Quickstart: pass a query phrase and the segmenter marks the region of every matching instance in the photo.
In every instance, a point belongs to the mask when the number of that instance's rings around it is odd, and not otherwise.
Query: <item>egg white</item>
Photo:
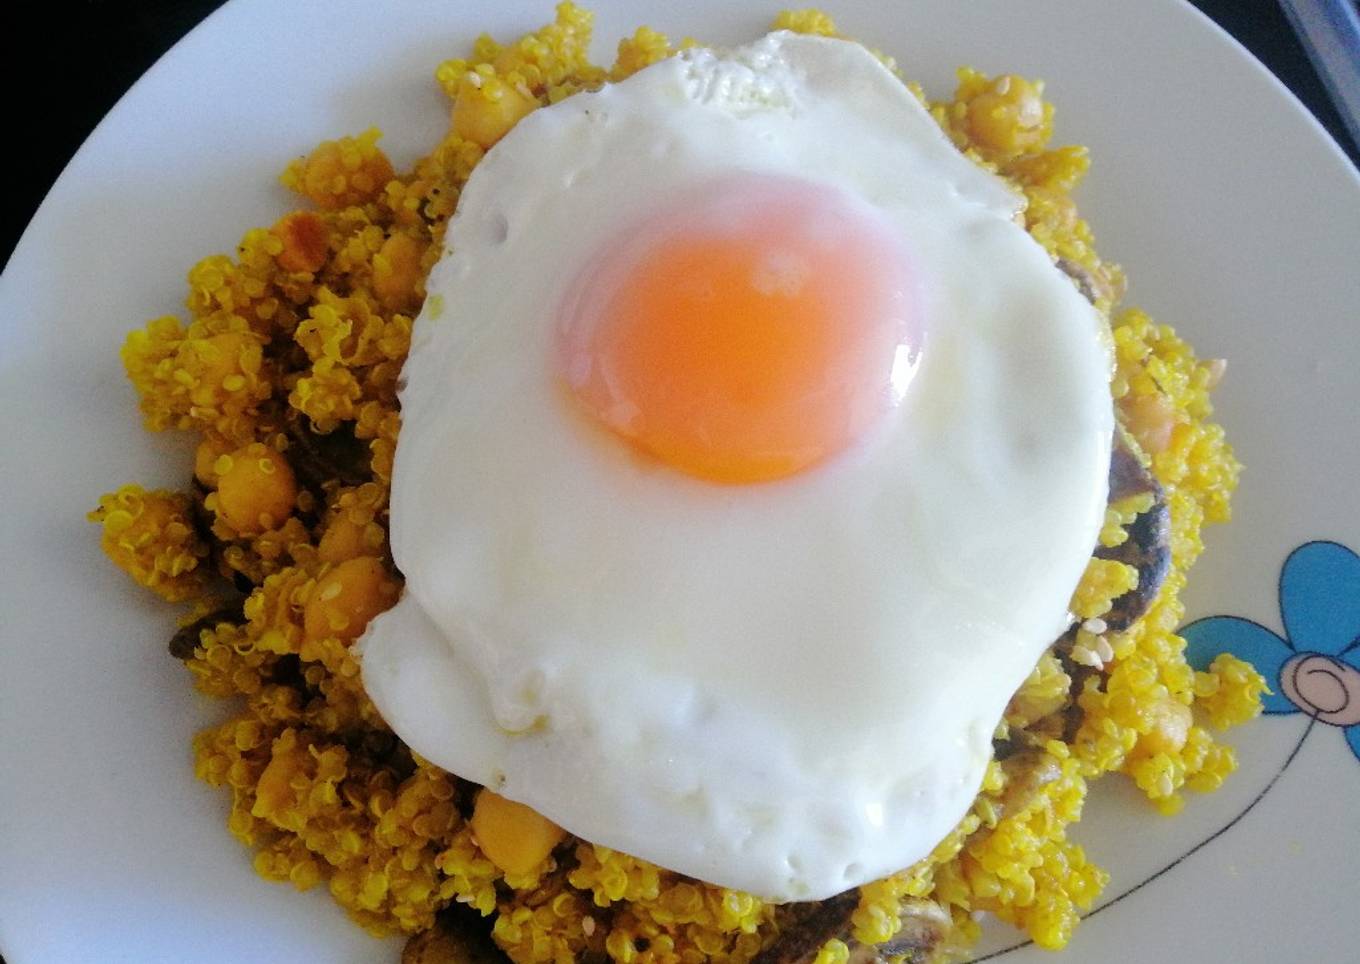
[[[422,757],[534,807],[575,834],[695,877],[776,899],[820,899],[903,868],[924,856],[960,819],[977,791],[1003,707],[1068,620],[1067,602],[1093,547],[1103,514],[1112,418],[1108,389],[1110,361],[1100,318],[1012,218],[1020,202],[1004,185],[959,154],[903,85],[857,44],[778,32],[737,51],[690,50],[619,83],[530,114],[483,159],[466,188],[429,288],[407,363],[392,493],[392,552],[408,583],[401,603],[375,621],[362,642],[364,685],[392,728]],[[737,487],[706,483],[647,460],[582,416],[553,373],[553,332],[561,302],[585,263],[623,227],[703,180],[735,170],[797,176],[837,186],[875,206],[899,231],[919,279],[926,345],[906,398],[866,442],[812,470],[779,482]]]

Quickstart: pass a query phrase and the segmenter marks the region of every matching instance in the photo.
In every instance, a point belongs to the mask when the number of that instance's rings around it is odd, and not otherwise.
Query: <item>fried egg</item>
[[[394,731],[429,761],[529,805],[576,835],[697,878],[776,900],[818,900],[904,868],[926,855],[968,810],[990,758],[992,734],[1010,697],[1070,620],[1067,607],[1103,521],[1112,424],[1108,335],[1099,316],[1016,221],[1019,197],[956,150],[908,89],[860,45],[778,32],[737,50],[690,49],[620,82],[531,113],[485,156],[465,188],[416,325],[400,397],[403,421],[391,486],[391,550],[407,584],[398,606],[374,620],[360,644],[365,688]]]

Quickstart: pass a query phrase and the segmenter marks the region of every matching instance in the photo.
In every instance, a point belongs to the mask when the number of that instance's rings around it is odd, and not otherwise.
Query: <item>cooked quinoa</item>
[[[185,491],[148,491],[131,484],[103,496],[94,512],[108,556],[140,584],[187,608],[172,646],[200,692],[232,702],[236,715],[194,738],[197,776],[231,794],[230,831],[252,850],[259,874],[304,889],[323,884],[356,921],[374,934],[409,933],[408,961],[463,960],[447,921],[451,908],[484,918],[494,942],[514,961],[748,961],[776,942],[776,906],[562,834],[539,816],[505,810],[490,795],[418,758],[391,733],[365,695],[351,646],[369,619],[396,601],[401,581],[388,552],[386,522],[393,453],[400,425],[395,387],[430,270],[461,191],[484,152],[527,112],[626,76],[675,52],[667,38],[645,27],[621,42],[612,67],[589,63],[590,13],[563,2],[553,23],[508,45],[479,37],[468,58],[441,63],[435,77],[452,102],[450,131],[411,171],[397,172],[380,148],[376,129],[322,144],[282,173],[301,205],[270,227],[248,231],[234,254],[206,257],[188,272],[187,318],[159,317],[129,335],[121,354],[149,430],[192,431],[199,443]],[[1047,651],[1006,709],[981,791],[957,828],[918,864],[860,889],[849,933],[822,945],[817,964],[847,961],[849,943],[882,944],[915,920],[943,921],[943,938],[910,960],[944,960],[967,952],[983,910],[1012,923],[1044,948],[1062,947],[1109,879],[1068,837],[1093,779],[1117,771],[1166,814],[1182,807],[1184,790],[1213,791],[1235,767],[1234,753],[1211,734],[1259,714],[1264,681],[1250,666],[1226,654],[1198,674],[1183,659],[1181,587],[1201,548],[1201,527],[1226,520],[1239,468],[1209,405],[1223,363],[1198,360],[1184,340],[1137,309],[1120,309],[1124,275],[1099,257],[1071,196],[1090,163],[1082,146],[1048,147],[1054,112],[1039,82],[962,69],[953,98],[935,102],[910,85],[958,148],[1023,191],[1025,227],[1110,321],[1118,363],[1110,388],[1121,424],[1166,494],[1171,564],[1145,615],[1118,632],[1103,618],[1138,583],[1138,570],[1104,553],[1092,559],[1070,603],[1079,627]],[[1117,549],[1153,500],[1140,494],[1111,501],[1100,546]],[[830,36],[836,27],[823,12],[781,13],[774,26]]]

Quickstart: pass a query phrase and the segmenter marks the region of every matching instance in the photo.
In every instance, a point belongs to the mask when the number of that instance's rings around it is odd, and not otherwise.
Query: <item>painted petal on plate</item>
[[[1360,759],[1360,725],[1347,727],[1344,732],[1346,741],[1359,761]]]
[[[1335,542],[1318,541],[1305,544],[1294,550],[1284,564],[1280,581],[1280,605],[1284,627],[1293,647],[1298,651],[1312,651],[1335,657],[1360,640],[1360,557],[1350,549]]]
[[[1252,664],[1264,677],[1272,693],[1262,695],[1264,712],[1272,714],[1298,713],[1299,708],[1284,695],[1280,680],[1280,671],[1285,662],[1295,654],[1287,642],[1271,631],[1253,621],[1231,616],[1213,616],[1193,622],[1181,629],[1180,634],[1187,642],[1186,659],[1196,670],[1205,671],[1219,653],[1228,652]]]

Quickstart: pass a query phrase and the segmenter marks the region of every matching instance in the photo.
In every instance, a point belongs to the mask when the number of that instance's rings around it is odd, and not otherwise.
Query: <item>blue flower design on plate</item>
[[[1252,811],[1284,775],[1319,721],[1341,728],[1353,753],[1360,760],[1360,555],[1340,543],[1316,540],[1297,547],[1284,562],[1279,579],[1279,604],[1285,632],[1284,637],[1249,619],[1219,615],[1198,620],[1179,630],[1187,643],[1186,658],[1196,670],[1205,670],[1217,655],[1226,651],[1256,666],[1274,692],[1263,697],[1264,712],[1273,715],[1305,713],[1311,720],[1291,752],[1258,794],[1232,819],[1159,870],[1091,910],[1085,917],[1097,915],[1151,884],[1237,826]],[[979,962],[997,959],[1033,943],[1029,940],[979,958]]]
[[[1337,542],[1313,541],[1297,547],[1284,562],[1279,581],[1279,605],[1285,633],[1283,637],[1253,621],[1231,616],[1213,616],[1190,623],[1181,632],[1187,642],[1186,659],[1201,671],[1221,652],[1228,652],[1255,665],[1274,692],[1263,699],[1266,714],[1304,713],[1320,722],[1343,728],[1348,745],[1360,760],[1360,555]]]

